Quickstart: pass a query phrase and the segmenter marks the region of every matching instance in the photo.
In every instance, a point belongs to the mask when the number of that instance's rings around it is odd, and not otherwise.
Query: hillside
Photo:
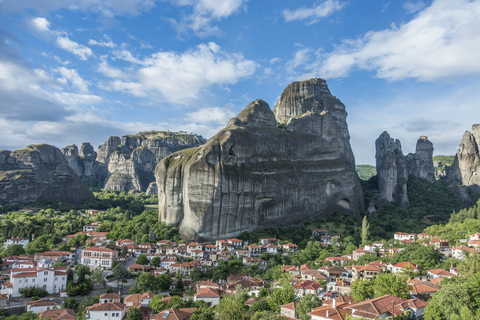
[[[364,164],[360,165],[356,165],[355,167],[356,171],[358,174],[360,179],[363,180],[368,180],[373,176],[377,174],[375,166],[371,165]]]

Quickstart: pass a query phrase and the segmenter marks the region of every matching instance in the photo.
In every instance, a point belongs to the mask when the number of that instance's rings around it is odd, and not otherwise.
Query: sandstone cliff
[[[263,100],[253,101],[203,146],[177,152],[163,159],[156,167],[155,174],[159,197],[159,219],[169,224],[180,225],[180,235],[185,239],[210,240],[234,236],[244,231],[255,231],[272,225],[291,225],[309,219],[328,216],[334,212],[359,216],[359,211],[364,209],[363,196],[359,179],[354,167],[354,160],[349,141],[345,107],[340,101],[331,95],[323,78],[291,83],[283,92],[273,112]]]
[[[0,151],[0,205],[5,205],[15,203],[30,203],[45,199],[52,199],[69,204],[78,205],[87,200],[95,198],[88,188],[80,179],[75,172],[70,166],[60,150],[53,146],[45,144],[39,145],[33,145],[23,149],[16,150],[12,152],[3,150]],[[69,148],[69,152],[75,153],[75,150]]]
[[[156,164],[164,157],[179,150],[198,146],[206,142],[201,136],[192,134],[157,131],[150,132],[143,132],[136,135],[128,135],[120,137],[112,136],[103,144],[98,147],[98,153],[94,151],[92,146],[88,143],[84,143],[79,152],[75,145],[68,146],[62,150],[72,167],[83,180],[89,185],[102,187],[107,190],[127,191],[131,190],[146,191],[151,183],[155,181],[154,172]]]
[[[415,154],[409,153],[406,157],[408,171],[410,175],[428,180],[430,182],[435,182],[435,170],[433,160],[433,153],[434,149],[433,144],[426,136],[420,136],[417,141]]]
[[[406,208],[409,204],[407,191],[408,171],[405,158],[403,154],[401,144],[399,140],[394,140],[385,130],[375,142],[376,150],[376,167],[378,179],[378,185],[381,198],[397,204],[402,207]]]
[[[459,184],[468,186],[480,192],[480,124],[476,124],[472,126],[472,133],[468,131],[464,134],[451,169],[449,173],[449,176],[457,180]]]

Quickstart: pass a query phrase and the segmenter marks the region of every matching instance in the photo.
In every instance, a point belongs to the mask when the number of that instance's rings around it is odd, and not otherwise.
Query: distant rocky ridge
[[[480,124],[474,124],[472,127],[472,132],[466,131],[462,138],[451,169],[448,177],[456,179],[460,185],[463,185],[471,188],[477,191],[480,191]]]
[[[142,132],[136,135],[127,135],[120,137],[112,136],[103,144],[99,146],[96,153],[90,143],[83,143],[79,152],[76,145],[67,146],[61,150],[71,166],[82,180],[91,186],[98,186],[107,190],[126,191],[135,190],[143,192],[147,191],[151,183],[155,181],[154,172],[156,164],[164,157],[174,152],[187,148],[199,146],[207,141],[200,136],[193,134],[168,132],[164,131],[152,131],[148,132]],[[156,193],[155,189],[150,188],[150,193]]]
[[[58,148],[47,144],[40,144],[38,145],[32,145],[22,149],[11,151],[0,150],[0,205],[6,205],[14,203],[31,203],[45,199],[52,199],[67,204],[78,205],[87,200],[94,199],[93,194],[77,175]]]
[[[413,176],[426,179],[430,182],[435,182],[435,170],[433,164],[433,143],[429,141],[426,136],[420,136],[417,141],[415,153],[411,153],[404,157],[400,140],[394,140],[385,130],[375,142],[376,150],[376,167],[378,179],[378,186],[381,198],[395,203],[404,208],[408,208],[409,204],[407,189],[408,177]]]
[[[244,231],[257,231],[269,226],[292,225],[310,219],[324,217],[336,212],[358,216],[364,208],[362,191],[350,145],[345,106],[331,94],[324,79],[313,79],[305,81],[292,83],[285,89],[272,112],[267,103],[261,100],[253,101],[203,146],[184,150],[169,155],[158,164],[155,173],[159,197],[159,219],[171,225],[179,225],[180,233],[184,239],[211,240],[234,236]]]

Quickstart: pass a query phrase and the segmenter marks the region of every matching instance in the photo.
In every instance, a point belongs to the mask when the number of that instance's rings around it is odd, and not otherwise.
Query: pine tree
[[[366,244],[368,240],[369,236],[369,227],[370,227],[367,220],[367,216],[365,214],[362,224],[362,230],[361,234],[362,240],[362,244]]]

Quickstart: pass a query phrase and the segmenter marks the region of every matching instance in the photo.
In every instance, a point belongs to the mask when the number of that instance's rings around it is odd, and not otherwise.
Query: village
[[[458,246],[450,246],[448,241],[424,233],[414,234],[397,232],[390,242],[375,242],[362,246],[349,254],[328,257],[311,264],[280,266],[281,274],[278,279],[270,280],[261,279],[248,274],[228,274],[226,279],[192,281],[195,274],[208,272],[223,262],[239,259],[245,268],[253,266],[258,270],[267,271],[270,267],[268,260],[261,258],[271,255],[289,257],[300,251],[295,243],[284,243],[274,238],[263,238],[257,243],[249,243],[236,238],[220,240],[211,243],[185,242],[176,243],[165,239],[159,240],[152,236],[150,242],[138,243],[129,239],[113,240],[108,238],[108,232],[97,232],[100,223],[96,222],[83,226],[83,231],[63,237],[61,245],[67,243],[69,239],[82,236],[86,239],[84,243],[67,251],[51,250],[30,256],[11,256],[3,258],[0,306],[6,308],[20,299],[25,289],[32,287],[42,288],[48,292],[48,297],[25,302],[25,312],[33,312],[43,319],[76,319],[74,309],[65,308],[65,300],[69,299],[67,292],[68,279],[67,269],[77,269],[82,265],[92,270],[101,270],[101,281],[96,281],[99,290],[98,302],[86,307],[86,319],[123,319],[133,307],[140,311],[143,319],[190,319],[196,308],[167,308],[172,298],[168,292],[179,287],[178,280],[184,289],[180,296],[195,303],[202,300],[212,306],[217,306],[224,297],[237,295],[239,291],[247,292],[249,297],[244,303],[248,307],[270,298],[268,292],[282,288],[282,281],[287,280],[294,289],[297,300],[280,306],[278,314],[288,319],[303,319],[297,309],[302,297],[313,297],[322,303],[305,313],[313,320],[356,318],[377,319],[406,315],[408,319],[421,319],[430,298],[441,288],[443,279],[460,276],[459,271],[454,267],[442,269],[427,269],[408,261],[390,263],[382,261],[382,257],[394,257],[410,246],[419,245],[430,246],[443,256],[442,261],[449,259],[462,260],[470,253],[479,253],[480,233],[472,234]],[[407,275],[408,299],[389,294],[357,302],[352,296],[352,288],[356,282],[368,280],[373,281],[382,274]],[[150,274],[156,277],[162,276],[170,279],[168,288],[128,294],[127,286],[136,286],[135,280],[112,279],[112,269],[119,265],[137,280],[143,274]],[[313,229],[311,238],[320,239],[319,245],[326,247],[341,245],[342,239],[325,229]],[[5,241],[4,246],[20,245],[25,248],[30,240],[23,238],[10,238]],[[159,299],[164,302],[163,310],[154,310],[151,302]]]

